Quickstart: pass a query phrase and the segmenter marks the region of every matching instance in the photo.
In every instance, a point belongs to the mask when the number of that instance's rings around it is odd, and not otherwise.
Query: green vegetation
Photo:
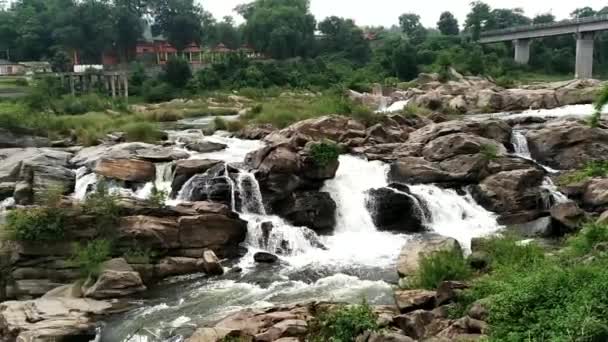
[[[64,222],[65,219],[61,211],[54,208],[41,207],[39,208],[22,208],[13,210],[8,213],[6,221],[6,228],[9,234],[9,238],[22,241],[57,241],[62,239],[65,235]]]
[[[593,252],[595,247],[599,244],[604,244],[608,243],[608,226],[601,224],[592,222],[584,225],[582,230],[576,235],[567,240],[567,245],[569,254],[576,257],[584,256]]]
[[[469,279],[472,275],[472,271],[460,251],[452,250],[442,250],[423,257],[420,262],[420,266],[409,285],[414,288],[436,289],[443,281],[451,280],[460,281]]]
[[[601,92],[598,97],[595,103],[595,110],[591,117],[590,116],[589,122],[590,126],[594,128],[599,126],[600,121],[602,112],[606,105],[608,105],[608,86],[606,86]]]
[[[156,257],[156,253],[148,248],[140,248],[134,240],[133,244],[135,247],[128,249],[123,255],[127,262],[135,264],[149,264],[154,257]]]
[[[72,263],[79,268],[83,278],[93,277],[94,278],[98,276],[101,270],[101,265],[111,257],[112,247],[111,241],[106,239],[96,239],[85,245],[78,244],[78,243],[73,246],[73,254],[71,260]]]
[[[164,207],[166,201],[168,197],[168,195],[167,191],[161,190],[156,187],[156,185],[154,185],[151,192],[149,199],[148,197],[148,202],[155,207],[160,208]]]
[[[408,103],[403,109],[401,115],[405,117],[406,118],[412,118],[421,117],[427,116],[431,114],[431,110],[428,109],[424,107],[417,106],[417,105],[412,103]]]
[[[496,145],[492,144],[482,144],[480,147],[480,152],[483,157],[486,161],[492,161],[497,159],[498,157],[498,148]]]
[[[608,177],[608,161],[593,161],[588,163],[583,169],[565,174],[561,176],[559,180],[560,184],[567,185],[585,181],[592,178],[597,177]]]
[[[325,167],[338,160],[340,153],[340,149],[336,143],[329,141],[322,141],[324,142],[313,143],[310,147],[310,154],[315,164],[321,167]]]
[[[109,238],[114,236],[113,232],[118,223],[120,216],[120,208],[118,205],[118,197],[110,193],[106,182],[102,181],[99,181],[95,191],[87,195],[82,207],[83,213],[95,217],[96,230],[101,236]]]
[[[124,130],[125,134],[126,140],[131,141],[155,143],[161,140],[164,135],[164,133],[158,129],[158,126],[152,123],[146,122],[133,122],[122,126],[122,130]]]
[[[364,301],[361,305],[340,306],[327,310],[322,311],[316,314],[314,319],[309,322],[309,333],[307,341],[316,342],[334,341],[335,342],[345,342],[354,341],[357,336],[367,331],[378,331],[379,327],[377,321],[377,316],[369,305]]]

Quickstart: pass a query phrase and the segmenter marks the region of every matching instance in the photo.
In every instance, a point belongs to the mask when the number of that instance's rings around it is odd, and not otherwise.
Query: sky
[[[435,27],[440,15],[444,11],[451,11],[463,24],[470,7],[471,0],[311,0],[311,10],[318,20],[333,15],[354,19],[358,25],[363,26],[390,26],[398,23],[399,14],[411,12],[420,15],[422,23],[427,27]],[[527,16],[532,17],[536,15],[549,12],[553,14],[559,19],[566,19],[572,11],[577,8],[588,6],[598,10],[608,5],[607,0],[579,0],[575,1],[557,0],[485,0],[493,8],[523,8]],[[232,10],[239,4],[251,1],[249,0],[200,0],[204,8],[209,11],[218,19],[228,15],[234,16],[238,23],[243,20]]]

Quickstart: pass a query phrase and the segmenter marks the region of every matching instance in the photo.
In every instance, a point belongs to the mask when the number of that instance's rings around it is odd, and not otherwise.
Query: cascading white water
[[[4,224],[5,224],[6,219],[6,215],[7,209],[14,207],[16,204],[15,199],[11,197],[10,197],[0,201],[0,226]]]
[[[388,114],[393,113],[398,113],[402,111],[408,104],[411,100],[401,100],[395,102],[389,106],[388,107],[385,103],[383,107],[382,104],[379,109],[375,112],[378,113]]]
[[[135,192],[135,197],[142,199],[148,199],[152,196],[154,188],[167,194],[171,193],[171,185],[173,178],[173,162],[168,162],[164,163],[155,163],[156,174],[154,182],[149,182]]]
[[[496,215],[486,210],[474,201],[474,200],[468,191],[464,196],[459,195],[455,190],[449,189],[443,189],[433,185],[414,185],[410,187],[410,191],[422,201],[429,213],[425,223],[429,229],[441,235],[451,237],[459,241],[466,250],[470,250],[470,246],[471,238],[489,235],[503,228],[497,222]]]
[[[241,201],[241,213],[250,214],[267,215],[263,204],[262,196],[259,184],[256,179],[254,174],[250,172],[242,171],[238,174],[237,182],[239,191],[239,197]]]
[[[521,130],[513,130],[511,142],[512,142],[514,149],[516,155],[526,159],[532,159],[527,140],[527,139]]]

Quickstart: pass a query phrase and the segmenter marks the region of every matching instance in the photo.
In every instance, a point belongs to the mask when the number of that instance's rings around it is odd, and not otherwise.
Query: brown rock
[[[461,246],[455,239],[441,236],[439,235],[427,235],[420,239],[409,241],[401,250],[397,263],[397,268],[398,274],[402,277],[413,275],[418,270],[420,261],[423,256],[442,250],[453,250],[462,253]]]
[[[204,215],[179,217],[178,221],[180,232],[180,243],[183,248],[209,248],[217,252],[223,248],[231,246],[235,247],[245,239],[247,230],[247,223],[241,219],[235,218],[230,218],[223,215],[213,214],[202,214]]]
[[[222,275],[224,272],[219,260],[213,251],[207,249],[203,254],[202,260],[205,271],[208,275]]]
[[[122,297],[130,295],[147,290],[140,276],[122,257],[105,262],[101,267],[101,271],[94,284],[85,290],[85,297],[98,299]]]
[[[434,308],[435,304],[436,291],[418,290],[403,290],[401,291],[395,291],[394,296],[396,304],[399,309],[401,313],[406,313],[421,309],[430,309]]]
[[[164,278],[168,277],[173,276],[205,272],[205,265],[203,259],[199,259],[180,257],[166,257],[157,264],[155,268],[155,273],[157,277]]]
[[[586,219],[586,215],[584,211],[577,206],[576,202],[571,202],[559,203],[553,206],[550,211],[552,218],[559,222],[571,231],[576,230],[580,225]]]
[[[134,243],[151,248],[160,248],[164,249],[177,248],[180,246],[179,235],[179,229],[176,218],[162,218],[147,216],[129,216],[120,219],[119,228],[120,237],[119,238],[120,243],[126,245],[131,245]]]
[[[125,181],[144,182],[155,180],[156,169],[153,163],[146,161],[134,159],[101,159],[97,164],[95,168],[95,172],[106,177]]]
[[[608,205],[608,179],[594,179],[589,182],[583,195],[583,204],[593,207],[602,207]]]

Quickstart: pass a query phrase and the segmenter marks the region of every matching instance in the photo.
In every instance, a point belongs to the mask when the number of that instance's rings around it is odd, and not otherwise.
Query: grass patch
[[[310,146],[310,154],[315,164],[321,167],[324,167],[338,160],[340,153],[340,149],[336,143],[329,141],[324,141],[319,143],[315,143]]]
[[[126,140],[133,142],[138,142],[155,143],[163,139],[164,133],[158,129],[158,125],[148,122],[131,122],[121,127],[124,132]]]
[[[471,269],[459,250],[441,250],[422,257],[420,261],[420,266],[418,270],[411,280],[411,287],[416,288],[435,289],[444,281],[451,280],[460,281],[469,279],[473,274]]]
[[[312,342],[323,342],[330,341],[341,342],[354,341],[357,336],[367,331],[378,331],[379,327],[377,321],[377,316],[366,302],[359,305],[341,306],[327,311],[323,311],[317,314],[309,323],[309,334],[306,340]]]
[[[480,147],[480,152],[484,160],[488,161],[492,161],[497,159],[498,157],[498,148],[496,145],[492,144],[482,144]]]
[[[592,161],[587,164],[583,169],[562,175],[559,179],[559,183],[563,185],[567,185],[585,181],[592,178],[599,177],[608,177],[608,161]]]
[[[76,243],[73,247],[73,254],[71,259],[71,263],[79,268],[81,273],[81,276],[85,278],[91,277],[96,278],[99,274],[101,270],[101,265],[106,261],[110,259],[112,250],[112,244],[110,240],[102,239],[96,239],[84,245]]]
[[[402,110],[401,115],[406,118],[413,118],[429,116],[432,112],[430,109],[423,107],[417,105],[413,103],[408,103]]]
[[[597,223],[589,223],[584,225],[581,231],[576,235],[569,238],[567,242],[569,254],[573,256],[582,256],[594,252],[594,248],[600,243],[604,243],[608,242],[608,227],[605,225]]]

